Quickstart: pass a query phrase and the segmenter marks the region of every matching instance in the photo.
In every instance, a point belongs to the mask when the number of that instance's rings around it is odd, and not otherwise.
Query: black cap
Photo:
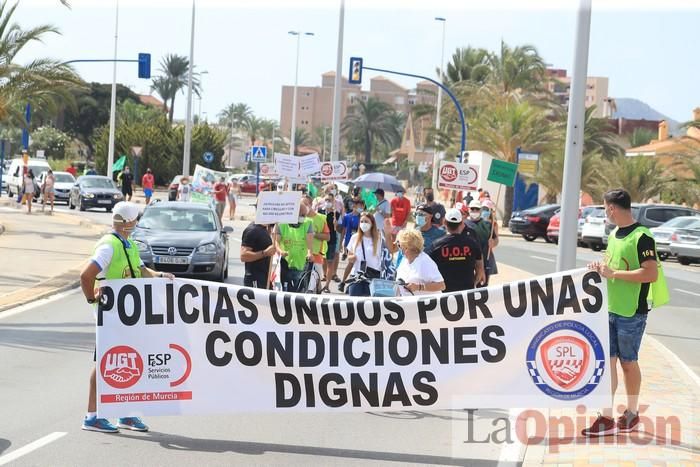
[[[374,192],[374,194],[377,194],[383,196],[385,195],[385,191],[382,189],[381,188],[377,188]]]
[[[419,204],[416,208],[417,211],[422,211],[428,214],[432,215],[434,214],[434,210],[433,209],[430,205],[424,204]]]

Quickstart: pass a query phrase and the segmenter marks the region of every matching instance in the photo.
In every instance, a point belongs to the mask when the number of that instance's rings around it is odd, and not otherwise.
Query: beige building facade
[[[585,104],[586,108],[596,105],[596,109],[593,116],[597,118],[609,117],[613,114],[608,93],[609,78],[605,77],[587,77]],[[571,85],[571,77],[567,76],[567,71],[563,69],[547,69],[547,74],[550,79],[547,84],[548,90],[556,95],[563,105],[568,105]]]
[[[369,79],[369,90],[363,90],[360,85],[349,84],[347,79],[344,75],[341,81],[342,85],[341,100],[341,122],[346,117],[349,107],[359,100],[367,101],[371,97],[379,99],[390,105],[397,111],[408,114],[415,105],[422,104],[428,104],[435,105],[437,98],[437,87],[428,81],[417,82],[416,89],[407,89],[381,75]],[[312,87],[302,86],[297,86],[297,98],[296,127],[304,129],[311,134],[314,128],[332,128],[333,101],[335,73],[330,71],[321,76],[321,86]],[[291,129],[292,109],[294,86],[283,86],[282,91],[280,121],[280,130],[283,136],[289,138]]]

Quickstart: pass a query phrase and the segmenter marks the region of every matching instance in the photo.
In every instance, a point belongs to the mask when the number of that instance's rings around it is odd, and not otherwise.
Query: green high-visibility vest
[[[307,251],[306,239],[311,219],[307,219],[296,228],[291,227],[289,224],[279,224],[282,247],[288,253],[286,260],[289,268],[297,270],[303,270],[306,263]]]
[[[651,231],[645,227],[639,226],[623,239],[618,239],[615,235],[618,229],[614,229],[609,236],[607,249],[608,265],[611,269],[632,271],[641,268],[637,251],[637,244],[640,237],[645,234],[653,238]],[[624,317],[630,317],[634,315],[638,307],[638,301],[642,284],[618,279],[607,279],[608,293],[608,304],[610,312]],[[651,301],[654,308],[669,302],[670,298],[668,289],[661,264],[657,257],[657,264],[658,276],[656,281],[650,284],[647,300]]]
[[[311,220],[312,226],[314,233],[322,233],[327,224],[327,219],[325,215],[316,213],[318,214],[309,220]],[[327,241],[314,238],[312,246],[312,252],[317,255],[317,254],[321,254],[325,255],[327,251]]]
[[[132,240],[128,238],[129,246],[127,249],[128,255],[128,261],[124,250],[124,246],[121,240],[113,234],[109,234],[102,237],[96,245],[95,249],[104,244],[111,244],[113,251],[112,258],[107,268],[99,274],[99,279],[120,279],[131,278],[131,271],[129,267],[129,261],[137,279],[142,277],[140,266],[141,261],[138,248]]]

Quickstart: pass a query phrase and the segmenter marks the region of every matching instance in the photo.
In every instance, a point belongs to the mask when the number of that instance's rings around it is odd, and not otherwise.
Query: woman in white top
[[[190,200],[192,188],[189,182],[189,178],[186,176],[182,176],[179,183],[178,190],[178,194],[177,199],[178,201],[189,202]]]
[[[42,211],[44,211],[47,200],[50,204],[50,214],[52,214],[54,209],[55,193],[55,176],[50,168],[49,169],[43,183],[41,190],[43,194],[42,199]]]
[[[32,169],[28,169],[28,171],[23,177],[22,194],[23,192],[23,201],[27,203],[28,210],[27,214],[31,214],[32,210],[32,202],[36,191],[35,178]]]
[[[437,293],[445,289],[445,285],[444,280],[436,264],[427,254],[423,252],[424,241],[420,231],[413,229],[405,229],[400,231],[397,237],[397,244],[403,253],[404,257],[397,270],[397,280],[402,280],[407,285],[399,288],[401,295],[411,295],[411,291],[414,295]]]
[[[348,245],[348,262],[352,264],[352,274],[357,275],[362,271],[367,279],[379,278],[382,270],[382,240],[380,231],[377,228],[372,214],[368,213],[363,213],[360,218],[358,231],[350,238]],[[348,294],[351,296],[370,296],[369,282],[365,281],[352,282],[348,287]]]

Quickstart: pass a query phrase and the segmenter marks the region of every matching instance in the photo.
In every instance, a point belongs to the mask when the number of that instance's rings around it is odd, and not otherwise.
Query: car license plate
[[[520,217],[514,217],[510,220],[513,221],[521,221],[524,220]]]
[[[111,200],[97,200],[97,203],[100,204],[110,204],[112,203]]]
[[[181,265],[189,263],[189,257],[179,257],[159,256],[154,257],[154,263],[167,264],[177,264]]]

